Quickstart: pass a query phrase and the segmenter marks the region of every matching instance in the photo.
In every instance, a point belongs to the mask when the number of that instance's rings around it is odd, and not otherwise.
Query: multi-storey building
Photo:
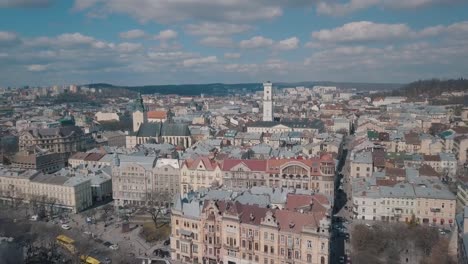
[[[41,171],[45,173],[52,173],[64,168],[67,160],[65,154],[61,153],[50,153],[41,151],[37,151],[31,152],[23,151],[17,153],[9,158],[12,167],[24,169],[31,169]]]
[[[365,151],[363,152],[359,152],[351,156],[350,169],[350,177],[357,178],[364,177],[368,177],[372,176],[373,170],[373,160],[372,153],[369,151]]]
[[[64,126],[66,127],[50,128],[35,128],[28,130],[22,131],[19,137],[19,147],[21,151],[25,151],[33,149],[37,147],[56,153],[70,153],[85,150],[87,142],[87,137],[79,127],[75,126]]]
[[[407,222],[414,221],[418,223],[425,224],[433,223],[442,225],[453,224],[455,216],[456,204],[456,197],[442,182],[435,178],[422,177],[414,179],[411,183],[405,182],[383,185],[375,185],[376,179],[355,179],[353,183],[353,211],[357,219]]]
[[[120,206],[127,205],[143,206],[152,201],[152,194],[165,192],[171,194],[178,193],[180,189],[179,178],[180,177],[178,160],[172,159],[158,159],[154,156],[142,156],[114,155],[112,166],[112,181],[113,197],[115,204]]]
[[[223,186],[227,188],[249,188],[255,186],[265,186],[268,176],[266,172],[267,164],[267,160],[241,160],[227,159],[222,162]]]
[[[313,190],[320,193],[333,196],[334,190],[335,162],[330,154],[325,154],[320,157],[305,159],[270,159],[267,163],[267,169],[266,171],[269,176],[267,182],[267,186],[272,187],[280,187],[300,189],[309,190]]]
[[[35,170],[27,170],[12,168],[0,167],[0,199],[6,201],[20,200],[27,203],[46,203],[56,208],[61,208],[75,212],[81,211],[92,205],[91,179],[81,177],[65,177],[60,175],[48,174],[44,174]]]
[[[152,181],[154,186],[152,191],[159,192],[178,193],[180,190],[180,167],[178,159],[158,159],[155,166],[153,170],[153,179]]]
[[[202,188],[206,188],[215,185],[223,185],[222,171],[220,165],[214,160],[210,159],[207,157],[201,157],[194,160],[190,159],[183,161],[180,171],[181,182],[180,183],[181,193],[186,193],[190,191],[196,191]]]
[[[112,166],[112,183],[113,197],[116,206],[132,205],[143,206],[148,203],[149,195],[153,192],[152,177],[152,170],[156,161],[156,157],[148,156],[138,156],[116,155],[115,154]]]
[[[177,201],[172,211],[171,224],[172,228],[171,243],[172,259],[186,263],[263,263],[267,264],[294,263],[311,263],[324,264],[329,262],[329,227],[330,221],[328,215],[329,207],[325,207],[316,201],[321,200],[309,195],[290,195],[288,199],[287,206],[283,209],[273,209],[256,205],[249,205],[231,201],[207,200],[203,202],[199,200],[194,200],[187,202]]]
[[[461,164],[463,164],[467,162],[468,152],[468,136],[466,135],[461,135],[463,136],[459,136],[455,137],[453,145],[453,152],[457,158],[458,162]]]

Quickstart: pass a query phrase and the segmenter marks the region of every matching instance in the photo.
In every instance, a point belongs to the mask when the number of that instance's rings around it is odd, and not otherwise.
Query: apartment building
[[[112,167],[112,187],[115,206],[123,206],[128,205],[143,206],[148,203],[149,195],[154,192],[153,172],[153,168],[156,162],[156,156],[140,156],[118,155],[114,155]]]
[[[323,156],[307,159],[271,159],[267,161],[266,173],[268,174],[267,186],[272,187],[295,188],[295,189],[312,190],[316,192],[328,195],[333,196],[334,191],[335,162],[330,154],[321,155]]]
[[[226,188],[249,188],[255,186],[265,186],[268,176],[266,172],[267,164],[267,160],[247,160],[229,159],[225,159],[222,163],[223,185]]]
[[[206,188],[215,185],[222,185],[223,183],[222,170],[220,165],[214,160],[207,157],[200,157],[196,159],[189,159],[184,161],[180,169],[181,180],[180,185],[180,193],[186,193],[190,191],[196,191],[202,188]]]
[[[121,206],[128,205],[143,206],[150,202],[152,194],[166,192],[170,194],[178,193],[180,190],[180,168],[178,159],[167,159],[163,158],[159,159],[155,156],[142,156],[120,155],[114,154],[112,162],[112,182],[113,198],[116,205]]]
[[[467,162],[468,152],[468,135],[461,135],[463,136],[459,136],[455,137],[453,145],[453,152],[457,158],[459,164],[464,164]]]
[[[112,163],[112,155],[103,153],[95,153],[81,152],[77,152],[72,155],[68,160],[69,165],[74,168],[79,166],[82,165],[86,167],[97,167],[110,166]]]
[[[172,259],[186,263],[262,263],[266,264],[295,263],[311,263],[324,264],[329,262],[329,247],[330,235],[329,230],[330,220],[328,214],[329,207],[325,207],[318,203],[309,195],[293,195],[288,197],[289,206],[283,209],[273,209],[256,205],[248,205],[235,201],[205,200],[177,201],[172,211],[171,224],[172,228],[171,243]]]
[[[0,167],[0,199],[5,201],[20,200],[28,203],[33,201],[37,203],[47,203],[57,208],[69,210],[76,213],[85,209],[92,205],[91,180],[83,177],[68,177],[52,174],[44,174],[35,170],[27,170],[14,168]]]
[[[422,164],[426,164],[432,167],[432,168],[443,176],[448,176],[452,177],[456,176],[457,170],[457,160],[454,154],[450,153],[440,153],[436,155],[424,155]]]
[[[67,160],[65,154],[61,153],[52,153],[41,151],[21,151],[12,156],[8,158],[10,162],[12,167],[23,169],[29,169],[41,171],[45,173],[52,173],[64,168]]]
[[[373,170],[373,161],[372,152],[368,151],[364,151],[362,152],[358,152],[351,156],[350,169],[350,177],[355,178],[368,177],[372,176]]]
[[[162,158],[157,160],[155,166],[153,170],[153,191],[158,192],[178,193],[180,190],[180,165],[178,159],[166,159]]]
[[[70,153],[85,150],[87,142],[87,137],[79,127],[75,126],[64,126],[66,127],[48,128],[35,128],[21,132],[19,138],[19,147],[20,151],[26,151],[32,148],[37,147],[56,153]]]
[[[390,183],[378,185],[376,179],[354,179],[352,187],[353,191],[353,211],[356,219],[409,222],[412,221],[423,224],[430,224],[428,223],[443,225],[453,224],[455,216],[456,204],[456,197],[445,185],[436,178],[421,177],[415,179],[411,182],[404,182]]]

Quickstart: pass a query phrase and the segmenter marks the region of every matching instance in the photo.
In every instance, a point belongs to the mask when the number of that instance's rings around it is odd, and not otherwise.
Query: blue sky
[[[447,78],[468,77],[468,4],[466,0],[218,0],[62,0],[0,0],[0,86],[75,84],[102,82],[126,85],[228,82],[297,81],[404,82],[428,78]]]

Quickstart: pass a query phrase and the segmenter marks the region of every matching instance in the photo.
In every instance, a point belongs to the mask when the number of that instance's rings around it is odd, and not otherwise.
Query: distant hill
[[[209,95],[224,96],[230,94],[252,92],[259,91],[263,89],[262,83],[250,83],[228,84],[219,83],[203,84],[164,85],[129,86],[115,86],[111,84],[104,83],[88,84],[86,86],[94,88],[110,89],[121,88],[144,94],[152,94],[156,93],[163,94],[174,94],[192,96],[203,94]],[[347,89],[354,88],[360,91],[378,90],[387,91],[402,87],[402,84],[378,83],[357,83],[331,82],[322,81],[320,82],[298,82],[292,83],[280,82],[274,83],[274,86],[280,89],[290,87],[302,86],[311,87],[315,85],[330,86]]]
[[[430,80],[422,80],[410,83],[404,86],[400,89],[396,90],[391,93],[394,95],[405,96],[410,98],[421,97],[433,97],[441,95],[443,92],[468,91],[468,79],[454,79],[446,80],[432,79]]]
[[[462,78],[460,79],[456,79],[442,80],[438,79],[424,80],[420,80],[406,85],[398,89],[392,91],[376,94],[372,97],[383,96],[403,96],[408,98],[411,100],[417,100],[428,99],[434,104],[467,104],[468,100],[467,96],[463,97],[441,98],[442,93],[447,92],[468,91],[468,80]]]

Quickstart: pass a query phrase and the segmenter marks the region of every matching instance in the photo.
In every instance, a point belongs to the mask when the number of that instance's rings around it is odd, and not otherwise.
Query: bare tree
[[[150,194],[149,193],[147,203],[146,212],[150,214],[155,227],[157,229],[161,228],[163,226],[167,225],[168,221],[161,221],[164,216],[164,211],[169,207],[172,200],[172,195],[168,192],[154,192]]]
[[[104,222],[106,226],[108,224],[109,219],[112,214],[113,210],[114,209],[112,205],[108,204],[101,208],[101,218]]]

